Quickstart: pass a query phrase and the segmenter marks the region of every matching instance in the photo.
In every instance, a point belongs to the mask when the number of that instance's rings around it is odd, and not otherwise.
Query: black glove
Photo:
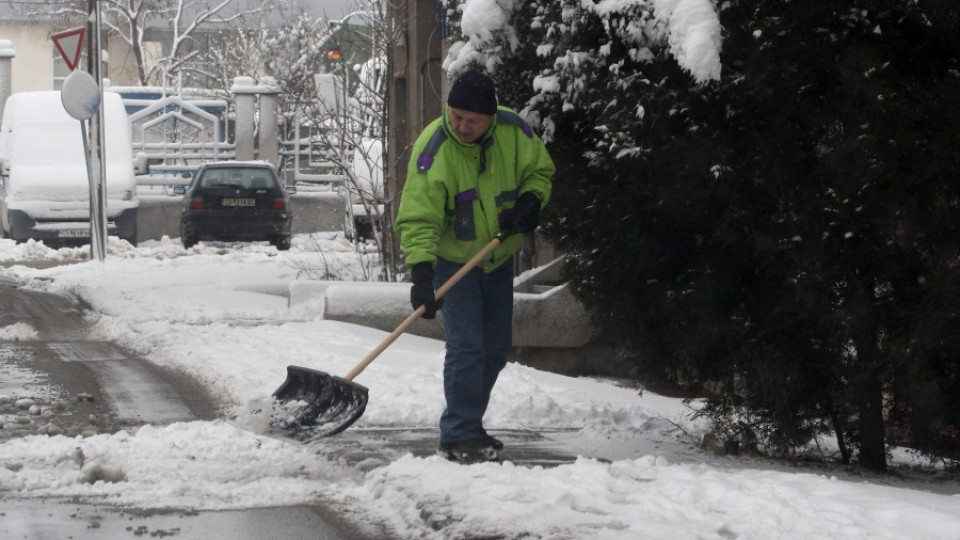
[[[526,192],[517,199],[511,213],[501,228],[502,236],[508,236],[513,234],[534,232],[538,224],[541,206],[540,200],[533,192]]]
[[[428,262],[422,262],[414,265],[411,270],[412,281],[413,283],[410,294],[411,304],[414,310],[418,309],[421,305],[425,306],[425,310],[421,317],[424,319],[434,319],[438,310],[442,308],[442,300],[436,300],[433,285],[434,272],[432,264]]]

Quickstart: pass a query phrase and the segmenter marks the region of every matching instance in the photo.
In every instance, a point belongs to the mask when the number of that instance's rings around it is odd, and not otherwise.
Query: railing
[[[203,163],[236,159],[236,145],[223,140],[225,136],[221,129],[229,103],[222,99],[190,99],[175,95],[169,95],[156,99],[125,98],[125,106],[140,108],[130,115],[134,152],[145,154],[150,164],[150,174],[137,176],[137,185],[145,188],[158,187],[160,193],[173,194],[165,187],[188,184],[191,176]]]

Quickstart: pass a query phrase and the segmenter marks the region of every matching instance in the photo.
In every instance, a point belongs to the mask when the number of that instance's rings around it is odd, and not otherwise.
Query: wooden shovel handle
[[[414,311],[391,333],[355,367],[344,378],[351,381],[358,375],[417,320],[421,317],[425,310],[425,306],[420,306]],[[445,294],[494,249],[501,244],[502,238],[498,236],[493,239],[434,292],[437,301]]]

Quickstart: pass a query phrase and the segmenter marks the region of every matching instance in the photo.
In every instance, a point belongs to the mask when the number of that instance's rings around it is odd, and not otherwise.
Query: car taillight
[[[286,204],[285,200],[281,199],[277,199],[273,201],[272,205],[272,209],[275,210],[282,211],[286,209]]]
[[[206,208],[206,206],[203,200],[204,199],[193,199],[190,203],[190,208],[194,210],[202,210]]]

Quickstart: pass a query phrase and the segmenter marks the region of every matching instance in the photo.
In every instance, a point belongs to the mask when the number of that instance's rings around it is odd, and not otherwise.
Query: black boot
[[[448,444],[440,444],[438,453],[443,456],[448,460],[460,463],[473,463],[493,461],[499,461],[499,453],[486,438],[478,437]]]
[[[503,449],[504,445],[500,440],[488,434],[488,433],[483,427],[480,428],[481,438],[486,439],[493,448],[498,451]]]

